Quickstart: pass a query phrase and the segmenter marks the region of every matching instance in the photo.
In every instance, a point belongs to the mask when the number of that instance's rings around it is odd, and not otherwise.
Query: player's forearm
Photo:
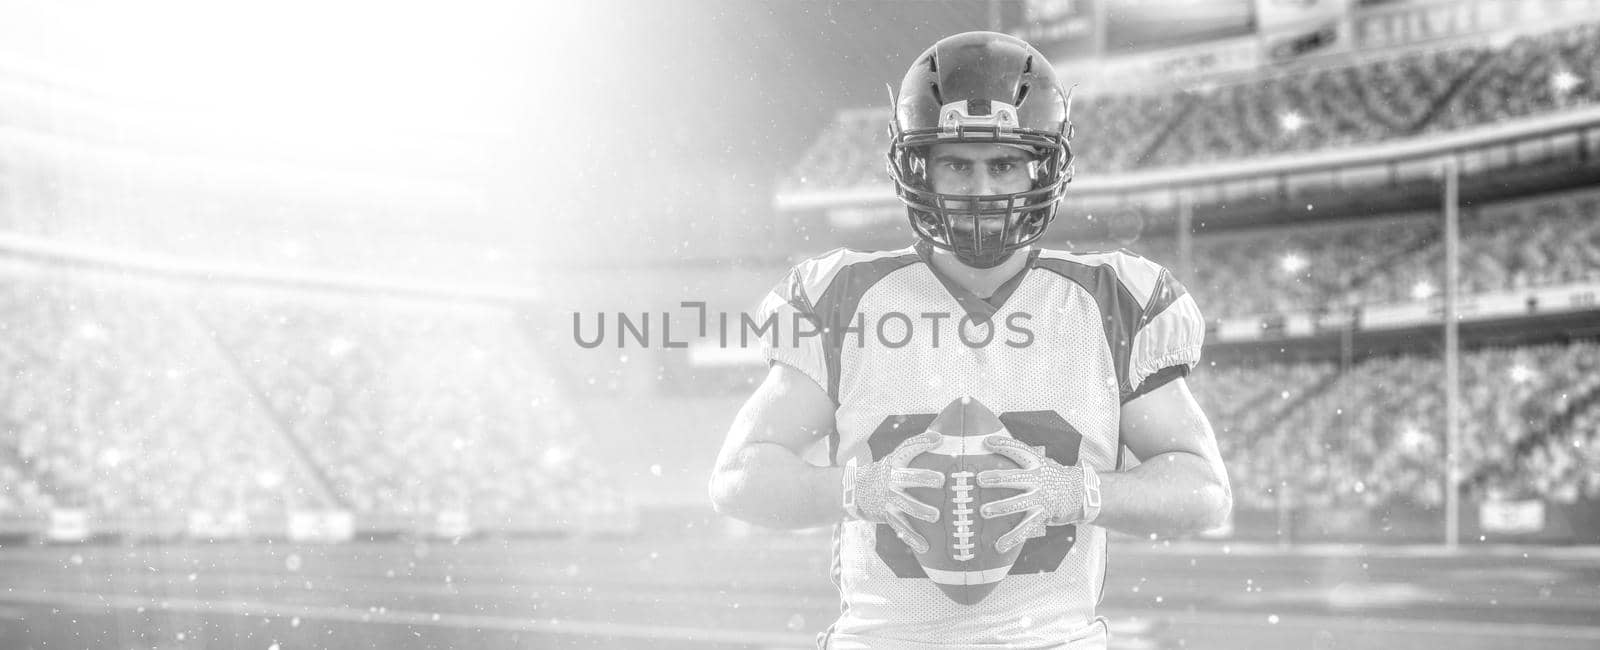
[[[713,504],[718,513],[761,526],[784,529],[803,528],[832,524],[843,518],[841,486],[842,468],[812,466],[783,446],[767,443],[754,443],[741,449],[734,461],[714,474],[710,485]]]
[[[1129,471],[1101,473],[1102,509],[1094,524],[1129,534],[1170,536],[1204,531],[1222,525],[1232,508],[1231,492],[1225,476],[1221,476],[1201,457],[1190,453],[1172,452],[1155,456]]]

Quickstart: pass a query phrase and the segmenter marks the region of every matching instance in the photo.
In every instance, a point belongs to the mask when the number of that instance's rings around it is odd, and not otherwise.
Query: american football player
[[[1105,648],[1109,632],[1096,611],[1105,580],[1106,530],[1169,536],[1220,526],[1232,508],[1230,485],[1210,426],[1183,379],[1199,361],[1205,326],[1194,300],[1165,268],[1129,252],[1068,252],[1035,245],[1051,223],[1072,175],[1070,95],[1045,57],[1027,43],[1002,33],[972,32],[941,39],[915,60],[900,87],[890,127],[889,171],[915,237],[913,245],[890,251],[836,250],[796,265],[762,302],[761,316],[800,317],[820,324],[820,335],[770,342],[764,347],[771,368],[730,427],[709,487],[719,513],[779,529],[836,524],[832,572],[842,598],[842,614],[818,639],[823,648]],[[984,443],[1017,467],[978,473],[979,486],[1013,488],[1016,495],[982,505],[983,518],[1025,515],[995,546],[1023,548],[994,593],[974,605],[952,602],[929,581],[915,557],[929,543],[914,531],[910,520],[936,521],[940,512],[912,497],[912,488],[940,487],[942,473],[908,467],[910,459],[941,444],[927,426],[941,407],[967,397],[994,411],[1010,435]],[[905,314],[927,332],[881,337],[883,314]],[[1028,337],[988,337],[974,331],[1019,324]],[[830,465],[807,464],[801,455],[823,440]],[[1142,462],[1125,469],[1124,447]]]

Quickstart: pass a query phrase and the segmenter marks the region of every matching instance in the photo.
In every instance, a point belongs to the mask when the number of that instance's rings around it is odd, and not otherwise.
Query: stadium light
[[[329,340],[326,350],[328,355],[335,358],[341,357],[348,353],[356,347],[353,341],[343,337],[335,337]]]
[[[573,455],[571,451],[563,447],[557,446],[552,446],[544,451],[541,458],[541,462],[545,469],[553,469],[561,466],[569,461]]]
[[[1411,288],[1411,295],[1414,300],[1425,300],[1434,296],[1436,292],[1435,288],[1428,280],[1420,280]]]
[[[1433,438],[1426,434],[1416,425],[1407,422],[1401,430],[1399,436],[1399,443],[1402,448],[1412,453],[1425,453],[1430,451],[1434,448]]]
[[[1530,382],[1537,378],[1538,373],[1524,364],[1519,363],[1512,366],[1508,372],[1511,381],[1517,384],[1525,384]]]
[[[306,251],[306,247],[298,240],[291,239],[280,242],[278,246],[278,250],[279,254],[288,259],[294,260],[298,259],[304,255]]]
[[[1293,275],[1297,274],[1307,268],[1309,264],[1307,260],[1297,253],[1291,252],[1284,255],[1280,262],[1280,266],[1285,273]]]
[[[1551,75],[1550,80],[1550,84],[1554,93],[1558,95],[1566,95],[1576,88],[1582,81],[1579,77],[1567,70],[1559,70]]]
[[[258,486],[265,490],[273,490],[278,488],[283,482],[283,477],[279,472],[272,470],[264,470],[257,473],[255,479]]]
[[[1292,133],[1296,132],[1304,126],[1308,121],[1296,111],[1287,111],[1280,116],[1280,126],[1287,132]]]
[[[107,333],[105,329],[97,323],[91,322],[85,322],[79,326],[77,333],[79,338],[89,341],[104,341],[107,337]]]

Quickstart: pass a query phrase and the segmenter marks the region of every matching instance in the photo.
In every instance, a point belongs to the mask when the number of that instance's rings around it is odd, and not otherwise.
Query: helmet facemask
[[[941,128],[903,132],[891,121],[892,145],[889,154],[889,170],[916,234],[931,245],[952,252],[965,265],[975,268],[990,268],[1000,265],[1015,252],[1039,239],[1053,219],[1071,175],[1071,153],[1066,133],[1047,133],[1011,128],[1005,118],[1009,105],[995,106],[992,115],[967,116],[967,101],[946,108],[951,116]],[[934,190],[929,158],[933,145],[948,143],[1004,144],[1029,152],[1031,188],[1019,192],[983,195],[945,193]]]

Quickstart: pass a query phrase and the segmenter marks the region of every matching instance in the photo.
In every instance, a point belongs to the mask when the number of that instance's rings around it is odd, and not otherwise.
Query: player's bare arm
[[[929,522],[938,520],[938,510],[909,496],[907,488],[942,486],[942,474],[908,467],[912,458],[938,445],[938,435],[917,436],[904,442],[885,459],[858,467],[854,462],[843,468],[813,466],[802,458],[804,450],[832,431],[834,406],[819,386],[801,372],[781,362],[774,363],[766,379],[737,416],[721,452],[709,489],[717,512],[772,528],[801,528],[836,523],[842,516],[888,524],[912,547],[926,547],[926,542],[911,527],[909,517]]]
[[[833,431],[835,406],[823,389],[797,369],[783,363],[773,363],[767,375],[736,416],[721,449],[709,486],[712,504],[719,513],[762,526],[777,528],[801,528],[832,524],[843,517],[841,480],[842,468],[813,466],[801,457],[806,449]]]
[[[1102,508],[1094,524],[1125,533],[1171,535],[1198,532],[1222,525],[1232,508],[1232,495],[1227,473],[1220,456],[1212,427],[1181,377],[1136,398],[1122,407],[1120,428],[1124,443],[1142,463],[1128,471],[1100,473]]]
[[[1064,466],[1045,456],[1042,450],[1017,441],[994,438],[984,442],[988,450],[1013,460],[1021,469],[983,471],[977,475],[979,486],[1018,489],[1020,494],[983,505],[979,512],[987,519],[1023,512],[1025,518],[997,541],[997,550],[1003,552],[1029,539],[1045,535],[1045,527],[1089,521],[1102,527],[1138,535],[1173,535],[1203,531],[1221,525],[1232,508],[1231,489],[1209,424],[1181,377],[1156,388],[1122,406],[1120,435],[1142,464],[1126,472],[1098,472],[1085,465]]]

